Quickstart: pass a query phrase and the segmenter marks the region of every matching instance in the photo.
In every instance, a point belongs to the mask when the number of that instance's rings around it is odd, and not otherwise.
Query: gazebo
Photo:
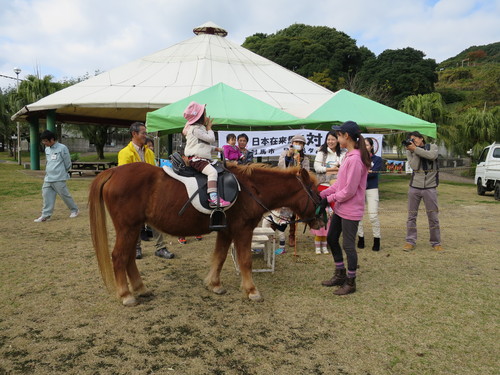
[[[333,93],[325,88],[262,57],[226,39],[227,31],[212,22],[208,22],[193,29],[195,36],[158,52],[141,58],[93,77],[48,96],[24,107],[14,115],[12,119],[26,119],[30,124],[30,134],[33,144],[39,144],[39,123],[44,120],[48,129],[55,129],[56,122],[126,126],[135,121],[145,121],[147,112],[160,108],[213,86],[221,82],[284,111],[314,103],[327,101]],[[31,149],[31,169],[39,169],[39,156],[36,148]]]

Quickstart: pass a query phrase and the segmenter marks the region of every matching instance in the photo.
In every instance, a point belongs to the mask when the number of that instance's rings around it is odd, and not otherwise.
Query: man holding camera
[[[410,132],[410,139],[403,141],[403,145],[406,146],[408,162],[413,171],[409,186],[408,199],[408,213],[406,242],[403,248],[406,252],[415,249],[417,238],[417,228],[416,224],[418,211],[421,199],[423,199],[428,219],[430,234],[430,243],[434,250],[439,251],[443,250],[441,244],[438,212],[437,187],[439,183],[438,159],[438,147],[434,144],[426,144],[423,135],[417,131]]]

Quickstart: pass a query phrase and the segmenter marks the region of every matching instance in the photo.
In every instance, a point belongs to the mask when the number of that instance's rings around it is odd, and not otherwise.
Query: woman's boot
[[[344,268],[342,269],[336,269],[334,274],[332,278],[327,280],[322,281],[321,285],[328,287],[336,286],[340,286],[344,284],[346,279],[346,269]]]
[[[374,238],[374,243],[372,249],[374,251],[379,251],[380,249],[380,238]]]
[[[355,277],[353,278],[346,278],[346,280],[344,284],[333,293],[336,295],[345,295],[353,293],[356,291]]]
[[[358,236],[358,242],[357,246],[359,249],[363,249],[365,246],[365,244],[364,237]]]

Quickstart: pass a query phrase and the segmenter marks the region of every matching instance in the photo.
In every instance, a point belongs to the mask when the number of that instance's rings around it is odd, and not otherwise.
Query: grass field
[[[491,195],[477,196],[474,185],[443,182],[439,188],[440,214],[444,252],[434,252],[428,243],[428,231],[424,210],[419,213],[419,238],[416,251],[409,253],[401,251],[405,236],[407,176],[382,176],[380,214],[382,226],[382,252],[371,252],[370,224],[366,221],[367,248],[359,251],[358,289],[355,294],[343,297],[333,296],[332,289],[319,286],[333,272],[331,255],[314,255],[312,236],[300,226],[296,258],[291,250],[277,257],[276,272],[254,274],[254,280],[265,299],[263,303],[252,303],[242,298],[239,288],[240,281],[229,256],[222,272],[223,282],[229,293],[220,297],[202,287],[216,235],[206,235],[200,243],[189,237],[187,245],[179,245],[174,237],[166,236],[169,247],[177,256],[172,261],[154,257],[152,243],[144,243],[144,259],[137,261],[144,280],[154,294],[133,308],[124,308],[118,299],[106,292],[99,275],[90,239],[86,201],[91,177],[75,177],[67,183],[81,210],[79,218],[68,220],[69,212],[58,197],[52,221],[37,224],[32,222],[40,213],[43,172],[27,171],[14,164],[0,163],[0,205],[1,219],[0,244],[0,374],[357,374],[498,374],[500,369],[499,318],[499,276],[500,204]]]

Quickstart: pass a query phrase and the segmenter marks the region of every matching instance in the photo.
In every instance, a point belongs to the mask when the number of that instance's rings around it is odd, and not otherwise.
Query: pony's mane
[[[256,170],[271,170],[275,173],[287,174],[296,175],[299,173],[300,169],[298,166],[286,168],[285,169],[275,166],[269,164],[261,163],[254,163],[250,164],[240,165],[236,164],[227,166],[231,169],[235,169],[243,175],[251,176]],[[310,178],[317,184],[317,180],[315,174],[309,171]]]
[[[228,165],[228,167],[234,171],[235,170],[240,174],[250,176],[256,171],[263,170],[267,170],[280,173],[288,174],[293,170],[297,171],[299,168],[290,168],[286,169],[278,168],[277,166],[273,166],[269,164],[261,163],[251,163],[253,164],[237,165]]]

